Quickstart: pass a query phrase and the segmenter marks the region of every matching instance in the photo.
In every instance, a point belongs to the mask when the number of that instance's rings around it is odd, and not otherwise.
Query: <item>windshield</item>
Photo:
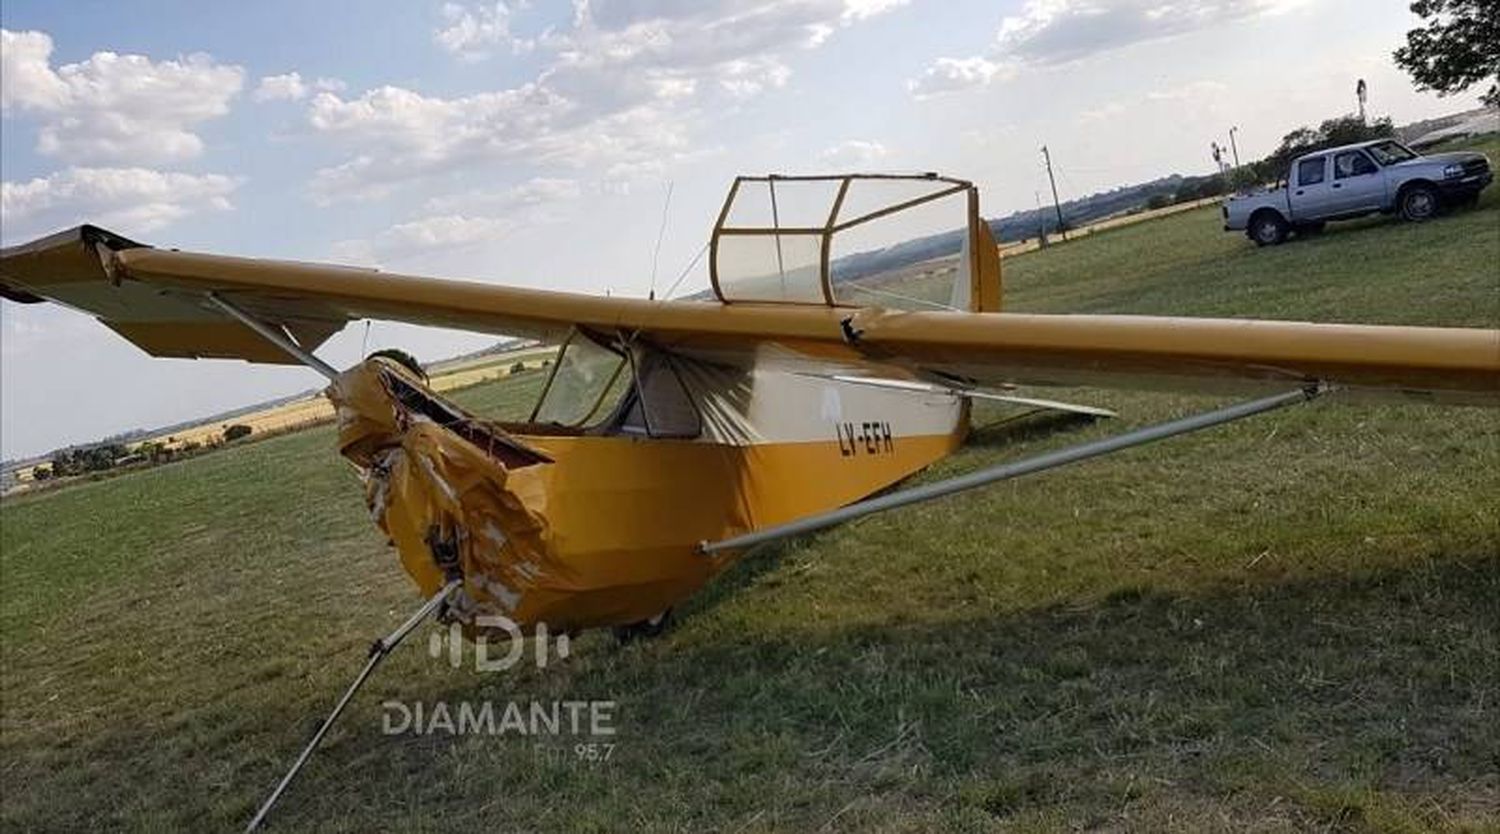
[[[611,412],[627,387],[630,375],[625,369],[625,356],[604,346],[576,329],[562,347],[552,375],[532,415],[532,422],[549,423],[570,428],[580,428]]]
[[[1387,140],[1368,147],[1368,151],[1383,167],[1416,158],[1417,154],[1395,140]]]

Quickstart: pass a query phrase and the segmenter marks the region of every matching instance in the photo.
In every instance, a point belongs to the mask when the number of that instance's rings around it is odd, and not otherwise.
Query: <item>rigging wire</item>
[[[677,289],[682,282],[697,264],[709,247],[709,242],[705,241],[692,259],[669,288],[664,295],[665,299],[670,300]]]
[[[668,220],[671,199],[675,183],[669,180],[667,186],[660,226],[652,258],[652,264],[650,284],[648,298],[654,300],[657,274],[660,253]]]

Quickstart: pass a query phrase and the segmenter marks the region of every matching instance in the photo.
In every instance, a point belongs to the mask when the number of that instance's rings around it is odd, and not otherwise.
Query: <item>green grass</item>
[[[272,831],[652,831],[1496,830],[1500,807],[1500,424],[1494,411],[1348,405],[1327,401],[931,504],[878,516],[754,555],[692,602],[666,637],[621,648],[604,635],[585,635],[565,662],[495,675],[453,669],[426,657],[421,633],[375,677],[272,817]],[[212,830],[242,826],[363,660],[364,648],[417,605],[412,589],[364,511],[355,475],[338,459],[328,427],[0,505],[0,657],[4,667],[0,815],[7,830]],[[1331,226],[1323,236],[1263,251],[1220,229],[1213,210],[1191,212],[1005,261],[1010,310],[1163,313],[1500,326],[1500,187],[1477,210],[1415,227],[1376,220]],[[614,756],[596,765],[536,753],[529,738],[383,736],[380,701],[614,699],[618,704]],[[1211,398],[1070,391],[1061,396],[1118,408],[1123,418],[1099,425],[1040,418],[981,428],[962,451],[921,477],[932,479],[1206,407]],[[516,415],[541,381],[535,374],[458,394],[467,406]]]
[[[1384,216],[1330,224],[1322,234],[1260,250],[1241,234],[1222,232],[1218,208],[1208,208],[1108,231],[1053,250],[1003,261],[1008,309],[1032,312],[1119,312],[1406,324],[1492,326],[1500,315],[1500,267],[1496,258],[1500,232],[1495,212],[1498,188],[1492,187],[1484,193],[1479,211],[1460,212],[1435,223],[1409,224]],[[1500,165],[1500,140],[1492,139],[1477,146]]]

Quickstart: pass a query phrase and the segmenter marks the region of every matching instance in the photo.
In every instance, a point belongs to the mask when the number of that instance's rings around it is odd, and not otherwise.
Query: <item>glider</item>
[[[971,182],[930,174],[739,177],[729,191],[707,247],[712,297],[672,301],[612,298],[384,273],[366,269],[156,249],[88,225],[0,251],[0,295],[20,303],[51,301],[83,311],[152,355],[305,364],[326,375],[337,412],[339,449],[362,473],[367,504],[432,611],[475,632],[483,615],[501,615],[527,631],[573,632],[598,627],[653,630],[667,612],[757,543],[1298,403],[1331,391],[1344,398],[1494,406],[1500,403],[1500,330],[1108,315],[1042,315],[1003,312],[1000,259]],[[1229,407],[925,486],[873,496],[956,450],[968,429],[970,399],[998,397],[1032,407],[1097,410],[1009,392],[1011,387],[1056,385],[1244,392],[1257,398]],[[340,373],[314,355],[324,340],[357,319],[381,319],[540,339],[561,347],[529,421],[499,424],[468,413],[428,389],[420,372],[377,357]],[[376,646],[371,666],[416,622]]]

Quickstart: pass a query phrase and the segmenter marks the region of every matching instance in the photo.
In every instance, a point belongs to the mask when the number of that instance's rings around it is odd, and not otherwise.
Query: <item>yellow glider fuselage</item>
[[[460,621],[472,624],[480,615],[505,617],[525,631],[543,623],[552,631],[631,624],[652,618],[695,592],[739,554],[704,556],[696,546],[851,503],[913,474],[957,449],[968,427],[968,406],[959,396],[887,390],[777,370],[756,371],[744,397],[703,402],[704,418],[698,438],[664,438],[629,434],[627,421],[588,433],[535,424],[445,424],[429,407],[411,408],[416,380],[393,363],[375,358],[345,373],[328,391],[340,414],[340,448],[363,472],[369,509],[398,550],[405,569],[426,595],[461,575],[465,587],[451,607]]]

